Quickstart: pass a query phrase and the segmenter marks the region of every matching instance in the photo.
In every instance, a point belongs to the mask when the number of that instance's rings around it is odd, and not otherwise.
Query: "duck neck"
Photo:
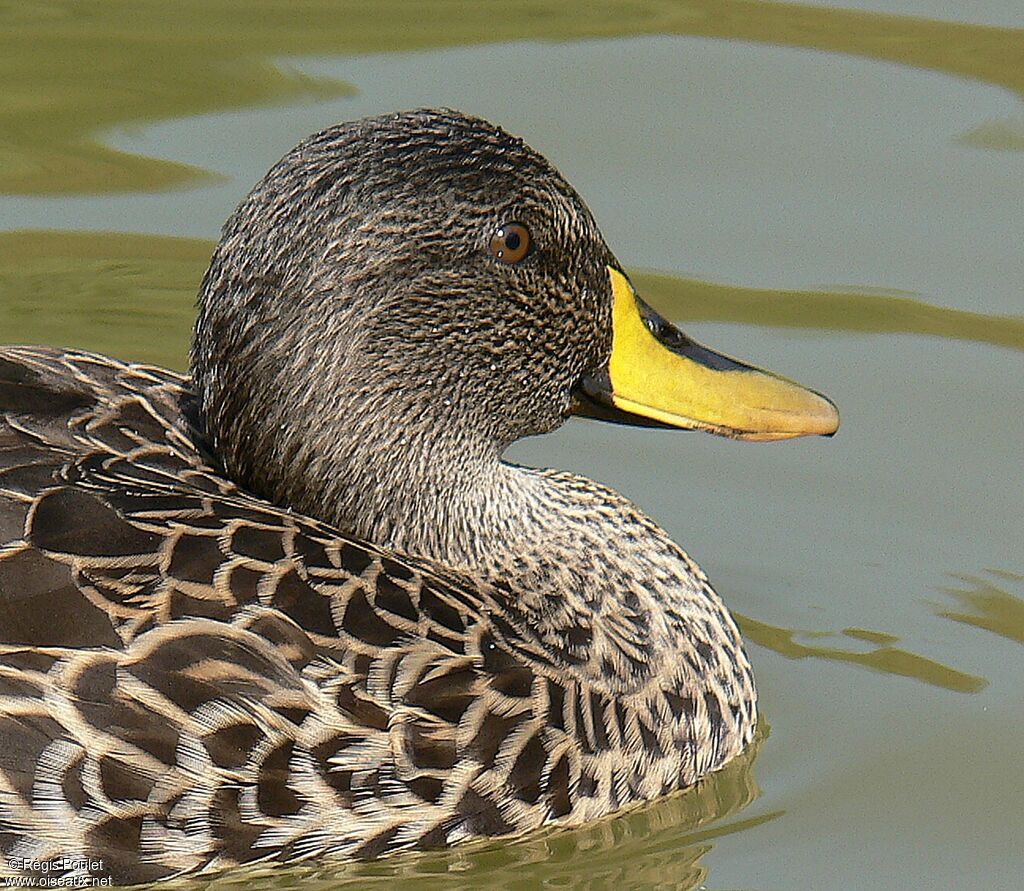
[[[517,534],[513,524],[524,516],[526,496],[518,482],[520,469],[504,463],[493,445],[458,436],[451,427],[442,427],[439,436],[431,441],[403,437],[383,448],[362,440],[367,447],[352,449],[332,476],[343,484],[332,487],[329,503],[333,508],[332,520],[343,530],[387,548],[432,560],[478,575],[485,574],[486,556],[509,546],[513,540],[529,534],[525,528]]]
[[[668,689],[692,690],[721,684],[724,702],[742,689],[745,704],[754,702],[749,668],[734,622],[703,574],[670,537],[623,496],[589,479],[566,472],[528,468],[502,462],[494,450],[474,452],[463,444],[462,451],[430,456],[405,453],[405,464],[393,466],[370,496],[368,486],[356,501],[344,501],[342,527],[384,546],[458,570],[486,583],[493,604],[516,628],[529,629],[542,651],[610,695],[628,695],[661,676]]]

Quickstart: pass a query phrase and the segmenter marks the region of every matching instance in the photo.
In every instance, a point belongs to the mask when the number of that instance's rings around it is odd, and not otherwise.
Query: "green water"
[[[1017,0],[850,0],[859,9],[736,0],[669,2],[194,3],[6,3],[0,15],[0,340],[78,346],[178,367],[185,365],[193,294],[221,222],[257,177],[302,135],[336,120],[417,105],[450,105],[493,118],[547,154],[583,194],[647,299],[703,341],[823,390],[841,406],[844,426],[835,439],[751,446],[694,434],[620,429],[581,421],[513,449],[515,460],[580,470],[630,495],[692,552],[739,616],[757,673],[766,725],[757,750],[688,794],[583,830],[374,864],[266,875],[257,886],[461,888],[1019,888],[1024,869],[1024,484],[1020,473],[1024,438],[1024,14]],[[217,888],[253,881],[248,876],[217,880]]]

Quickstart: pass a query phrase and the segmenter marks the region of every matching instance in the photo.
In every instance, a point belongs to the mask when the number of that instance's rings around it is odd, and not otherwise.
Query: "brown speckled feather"
[[[140,881],[266,857],[295,860],[331,853],[370,857],[401,848],[444,845],[467,837],[521,832],[555,819],[572,824],[688,784],[734,755],[748,740],[755,720],[745,659],[735,688],[748,698],[738,703],[649,683],[622,697],[581,676],[570,633],[559,651],[525,630],[501,591],[382,551],[251,496],[218,475],[193,444],[179,414],[188,383],[173,373],[87,354],[12,347],[0,352],[0,843],[11,856],[40,860],[71,855],[100,858],[116,881]]]

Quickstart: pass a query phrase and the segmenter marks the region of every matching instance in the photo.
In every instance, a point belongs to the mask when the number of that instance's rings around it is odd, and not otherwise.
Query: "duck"
[[[274,165],[227,220],[201,285],[188,375],[74,349],[0,347],[0,870],[19,877],[90,877],[124,885],[220,871],[252,863],[361,859],[582,824],[693,785],[747,748],[758,721],[754,679],[736,624],[704,574],[666,532],[621,494],[578,474],[515,465],[501,457],[513,441],[554,431],[572,415],[637,426],[702,430],[736,439],[777,440],[836,432],[838,410],[821,394],[698,345],[641,300],[580,196],[543,156],[496,125],[453,110],[422,109],[338,124],[306,138]]]

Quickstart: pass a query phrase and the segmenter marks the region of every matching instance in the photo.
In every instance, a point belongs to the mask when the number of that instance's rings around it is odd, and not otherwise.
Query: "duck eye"
[[[523,260],[530,252],[531,244],[530,231],[522,224],[513,222],[504,224],[495,230],[490,241],[489,250],[494,257],[505,264],[516,264]]]

